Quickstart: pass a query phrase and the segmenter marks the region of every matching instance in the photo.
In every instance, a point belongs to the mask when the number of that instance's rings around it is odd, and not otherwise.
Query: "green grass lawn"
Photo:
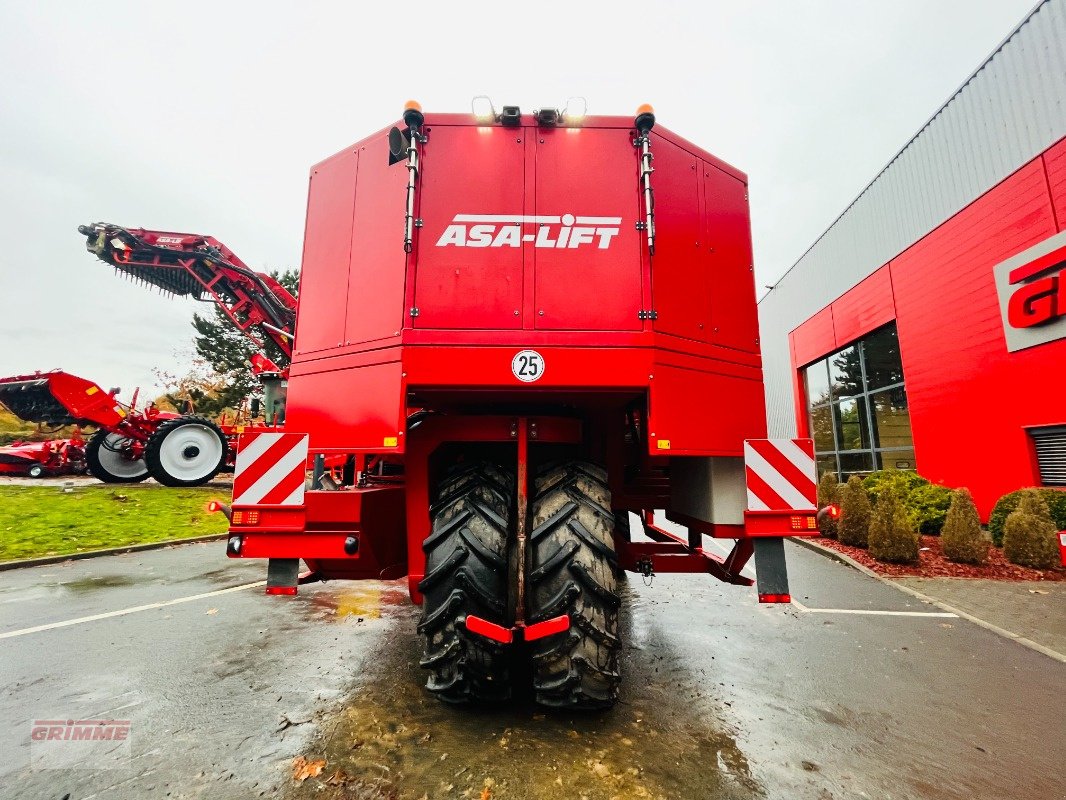
[[[0,486],[0,561],[67,554],[128,545],[224,533],[228,523],[222,513],[210,514],[204,508],[211,498],[228,500],[227,491],[216,488],[175,489],[148,484],[113,486],[90,485],[75,487],[73,493],[64,493],[60,485],[26,487],[22,486]]]

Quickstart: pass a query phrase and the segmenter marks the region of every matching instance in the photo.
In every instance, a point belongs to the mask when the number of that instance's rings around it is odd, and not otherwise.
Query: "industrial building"
[[[1002,494],[1026,486],[1066,486],[1066,0],[1046,0],[1034,8],[761,300],[759,308],[770,436],[812,436],[821,470],[835,470],[843,477],[879,469],[913,469],[934,482],[971,489],[983,518]]]

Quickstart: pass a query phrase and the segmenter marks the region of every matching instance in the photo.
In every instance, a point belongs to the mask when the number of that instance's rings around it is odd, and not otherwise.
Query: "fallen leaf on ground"
[[[480,800],[491,800],[492,795],[490,787],[485,786],[481,791]]]
[[[1029,593],[1033,594],[1037,594],[1046,595],[1050,593],[1046,590],[1034,589],[1029,589]]]
[[[293,761],[293,777],[295,781],[302,782],[309,777],[316,777],[321,774],[326,765],[325,760],[313,760],[309,761],[302,756],[297,756]]]
[[[329,785],[343,785],[347,778],[346,774],[342,770],[338,769],[325,781]]]
[[[216,608],[211,608],[206,611],[207,616],[208,615],[214,615],[218,613],[218,609]]]

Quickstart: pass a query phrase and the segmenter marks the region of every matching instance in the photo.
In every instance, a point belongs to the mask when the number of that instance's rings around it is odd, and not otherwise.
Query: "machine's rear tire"
[[[565,614],[570,617],[570,630],[531,642],[534,664],[534,689],[537,702],[550,706],[587,709],[608,708],[616,702],[620,677],[618,663],[620,644],[618,633],[618,613],[621,600],[617,588],[617,562],[613,543],[614,516],[611,510],[611,497],[604,469],[586,462],[573,462],[547,468],[535,481],[528,581],[530,621],[535,623]]]
[[[228,441],[219,426],[204,417],[188,415],[165,421],[151,434],[145,448],[145,461],[148,471],[157,482],[170,487],[182,487],[199,486],[213,479],[224,465],[228,451]]]
[[[42,477],[44,474],[44,467],[39,464],[32,464],[29,468],[27,473],[29,477],[34,479]]]
[[[117,433],[112,433],[105,430],[99,430],[92,436],[85,449],[86,468],[89,473],[104,483],[133,483],[142,481],[150,476],[143,459],[134,460],[125,458],[121,451],[128,439]]]
[[[466,615],[475,615],[498,625],[508,626],[508,534],[514,494],[514,475],[488,463],[470,463],[454,468],[439,485],[436,503],[431,508],[432,532],[422,545],[426,555],[425,576],[418,586],[424,597],[423,614],[417,629],[424,639],[424,654],[420,664],[431,672],[426,688],[446,703],[506,700],[512,693],[505,648],[488,638],[465,631]]]

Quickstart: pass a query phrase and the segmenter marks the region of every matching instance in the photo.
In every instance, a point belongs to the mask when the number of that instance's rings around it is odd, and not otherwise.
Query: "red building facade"
[[[815,437],[823,468],[835,468],[844,475],[881,468],[913,468],[933,482],[970,489],[985,520],[999,496],[1023,486],[1066,485],[1066,142],[1064,138],[1044,151],[791,331],[789,341],[798,434]],[[823,362],[828,370],[828,388],[822,386]],[[896,357],[902,365],[902,387],[897,377]]]

